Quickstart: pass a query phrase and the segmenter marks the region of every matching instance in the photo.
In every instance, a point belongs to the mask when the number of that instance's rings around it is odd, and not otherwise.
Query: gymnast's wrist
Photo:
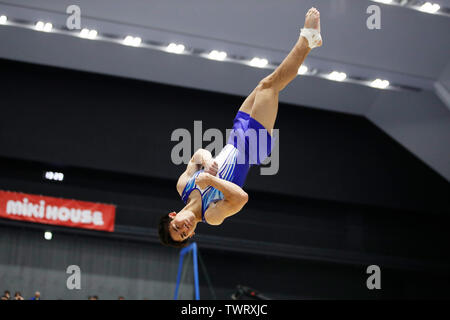
[[[216,182],[218,178],[215,176],[214,176],[210,174],[208,172],[206,177],[209,184],[211,185]]]
[[[204,150],[202,154],[202,166],[206,167],[213,159],[211,153],[209,151],[205,150]]]

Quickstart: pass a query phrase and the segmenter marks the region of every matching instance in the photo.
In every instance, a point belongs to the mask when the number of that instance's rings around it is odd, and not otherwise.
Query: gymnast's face
[[[195,217],[194,213],[188,210],[178,212],[178,215],[175,211],[168,214],[172,219],[169,225],[169,231],[170,235],[174,241],[183,241],[187,239],[192,237],[196,233],[194,232],[197,223]]]

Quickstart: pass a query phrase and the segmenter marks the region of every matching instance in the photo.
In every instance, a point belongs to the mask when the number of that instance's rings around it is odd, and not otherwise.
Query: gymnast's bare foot
[[[318,31],[320,34],[320,13],[316,8],[312,7],[306,14],[304,28],[310,29],[314,29]],[[318,47],[322,45],[322,41],[321,39],[317,42],[316,46],[318,46]]]

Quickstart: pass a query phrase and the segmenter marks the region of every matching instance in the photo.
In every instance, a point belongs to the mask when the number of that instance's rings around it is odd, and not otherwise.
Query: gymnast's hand
[[[205,189],[206,187],[210,185],[210,182],[213,176],[211,174],[204,172],[202,172],[196,177],[195,182],[201,189]]]
[[[208,173],[213,176],[216,176],[218,171],[218,166],[217,162],[213,159],[210,159],[209,161],[205,163],[204,170],[205,173]]]

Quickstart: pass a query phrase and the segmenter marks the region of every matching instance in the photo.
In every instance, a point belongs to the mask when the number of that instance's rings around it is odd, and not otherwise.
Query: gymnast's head
[[[178,213],[173,212],[163,215],[160,219],[158,229],[159,236],[160,242],[164,245],[173,247],[178,248],[182,248],[187,246],[190,238],[195,235],[194,231],[196,227],[197,223],[195,215],[192,211],[188,210],[183,210]]]

